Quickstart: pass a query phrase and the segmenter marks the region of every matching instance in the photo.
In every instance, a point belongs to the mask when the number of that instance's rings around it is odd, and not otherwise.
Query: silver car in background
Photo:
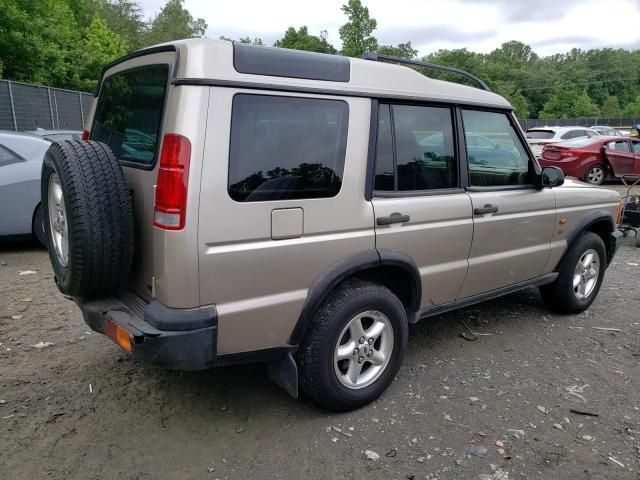
[[[577,126],[567,127],[558,127],[554,126],[550,127],[541,127],[531,128],[526,131],[526,138],[536,158],[541,156],[544,145],[581,137],[593,137],[601,135],[597,131],[590,128]]]
[[[51,143],[33,134],[0,131],[0,239],[19,239],[34,236],[43,244],[42,212],[40,206],[40,175],[44,156]]]

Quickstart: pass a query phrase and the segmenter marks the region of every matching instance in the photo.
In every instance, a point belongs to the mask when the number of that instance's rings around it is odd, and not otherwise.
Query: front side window
[[[90,137],[91,139],[107,143],[119,161],[150,167],[155,161],[162,120],[163,110],[169,71],[168,65],[151,65],[111,75],[104,80],[100,91]]]
[[[523,185],[531,183],[530,162],[528,155],[507,114],[474,110],[462,110],[465,138],[482,138],[482,144],[492,143],[493,147],[489,148],[479,147],[467,141],[467,156],[470,180],[471,186],[487,187],[496,186]]]
[[[384,105],[380,106],[376,158],[375,190],[417,191],[436,190],[457,187],[457,160],[455,154],[452,115],[451,109],[442,107],[395,105]]]
[[[229,164],[228,191],[231,198],[239,202],[267,201],[312,198],[324,198],[336,196],[341,188],[345,160],[348,124],[348,105],[345,101],[322,99],[243,94],[234,96],[233,104]]]
[[[8,148],[0,144],[0,167],[24,161],[22,157]]]
[[[637,154],[640,154],[640,142],[633,141],[632,144],[633,152]]]

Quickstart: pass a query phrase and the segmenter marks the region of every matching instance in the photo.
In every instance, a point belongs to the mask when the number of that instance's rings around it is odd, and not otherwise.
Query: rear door
[[[608,142],[604,145],[604,154],[610,165],[615,176],[619,177],[623,175],[632,174],[634,170],[635,156],[631,149],[631,142],[627,139],[621,139]]]
[[[454,109],[449,106],[380,104],[379,109],[373,202],[376,219],[376,246],[378,250],[391,250],[405,254],[414,259],[422,280],[422,308],[443,304],[455,300],[467,272],[473,229],[470,198],[460,186],[459,151],[457,147]]]
[[[534,186],[535,167],[523,144],[514,119],[509,113],[471,109],[462,109],[461,114],[465,135],[480,135],[491,139],[499,145],[492,156],[478,160],[467,154],[469,177],[468,193],[472,200],[474,229],[472,246],[469,258],[469,270],[458,298],[464,298],[526,281],[541,275],[550,253],[550,245],[555,223],[555,196],[551,189],[539,189]]]

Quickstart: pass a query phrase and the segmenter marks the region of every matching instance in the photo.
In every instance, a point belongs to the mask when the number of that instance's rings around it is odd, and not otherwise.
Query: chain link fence
[[[93,96],[89,93],[34,85],[7,80],[0,80],[0,130],[31,131],[39,128],[46,129],[83,130],[85,116],[88,114]]]
[[[521,125],[524,129],[548,126],[580,126],[589,127],[597,125],[602,125],[617,128],[630,128],[635,125],[640,124],[640,117],[629,117],[625,118],[577,118],[555,119],[519,119]]]

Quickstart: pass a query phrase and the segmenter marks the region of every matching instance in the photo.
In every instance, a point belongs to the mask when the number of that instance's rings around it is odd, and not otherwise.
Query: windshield
[[[555,133],[555,131],[551,130],[528,130],[526,133],[526,138],[531,139],[550,139],[554,137]]]

